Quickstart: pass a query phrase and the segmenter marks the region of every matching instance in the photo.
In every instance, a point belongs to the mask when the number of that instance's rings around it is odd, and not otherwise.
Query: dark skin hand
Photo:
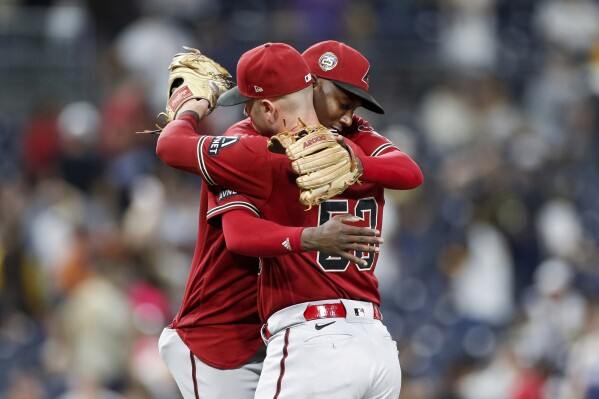
[[[348,251],[359,251],[371,253],[379,252],[379,247],[373,245],[381,245],[384,241],[378,230],[365,227],[359,227],[347,224],[360,221],[361,219],[348,214],[343,214],[335,216],[322,225],[315,227],[308,227],[302,232],[301,239],[301,245],[303,250],[308,251],[319,251],[329,255],[343,258],[360,265],[367,265],[366,261],[357,257]]]
[[[346,143],[343,136],[339,135],[337,135],[336,139],[339,144],[344,148],[351,154],[353,154],[353,152],[349,146]],[[353,156],[354,159],[359,172],[362,173],[364,169],[361,161],[357,156]]]

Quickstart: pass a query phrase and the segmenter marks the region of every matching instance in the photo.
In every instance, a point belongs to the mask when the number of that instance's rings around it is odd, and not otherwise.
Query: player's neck
[[[293,132],[300,130],[307,125],[315,125],[319,124],[319,122],[315,112],[311,112],[299,112],[295,118],[291,119],[285,119],[285,130]]]

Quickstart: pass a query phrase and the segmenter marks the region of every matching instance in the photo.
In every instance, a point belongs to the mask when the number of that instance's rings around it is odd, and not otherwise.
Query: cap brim
[[[241,94],[236,86],[224,93],[219,97],[217,101],[217,105],[222,106],[231,106],[243,103],[249,100],[250,98],[245,96]]]
[[[385,112],[378,102],[366,91],[358,87],[342,82],[335,80],[331,80],[335,85],[348,92],[356,96],[362,100],[361,106],[366,109],[378,114],[384,114]]]

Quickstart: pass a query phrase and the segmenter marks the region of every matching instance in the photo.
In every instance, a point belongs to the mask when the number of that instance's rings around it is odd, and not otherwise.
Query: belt
[[[306,321],[328,318],[343,318],[347,316],[347,312],[343,303],[331,303],[329,304],[323,304],[309,305],[304,312],[304,317]],[[379,306],[373,303],[373,318],[377,320],[382,320],[382,315]],[[267,340],[271,338],[273,334],[268,329],[265,323],[262,327],[262,335]],[[357,313],[356,316],[360,316]]]

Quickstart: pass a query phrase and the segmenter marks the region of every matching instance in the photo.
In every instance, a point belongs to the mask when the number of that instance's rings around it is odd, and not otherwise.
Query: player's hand
[[[200,120],[204,118],[209,112],[210,108],[209,102],[205,99],[194,99],[187,101],[181,106],[177,113],[177,117],[181,115],[184,111],[192,111],[196,113],[200,119]]]
[[[362,220],[354,216],[347,214],[335,216],[325,223],[319,226],[306,228],[302,233],[301,238],[302,249],[306,251],[319,251],[329,255],[344,258],[360,265],[367,265],[366,261],[355,256],[351,251],[357,251],[373,253],[379,251],[378,245],[381,245],[384,241],[378,230],[365,227],[358,227],[346,223],[358,222]]]
[[[351,154],[353,151],[347,144],[344,139],[344,136],[337,134],[336,137],[337,142]],[[358,156],[354,156],[353,158],[355,161],[360,175],[362,174],[364,169],[361,161]]]
[[[234,82],[228,71],[216,62],[206,56],[196,49],[185,47],[186,52],[176,54],[169,65],[169,77],[168,81],[165,111],[158,115],[163,118],[163,126],[156,125],[156,129],[137,133],[160,134],[166,125],[178,117],[185,110],[195,112],[201,119],[212,111],[217,105],[217,100],[220,95],[234,86]],[[202,104],[202,109],[195,109],[198,103]],[[188,102],[193,103],[183,109]],[[208,109],[203,109],[206,104]]]

